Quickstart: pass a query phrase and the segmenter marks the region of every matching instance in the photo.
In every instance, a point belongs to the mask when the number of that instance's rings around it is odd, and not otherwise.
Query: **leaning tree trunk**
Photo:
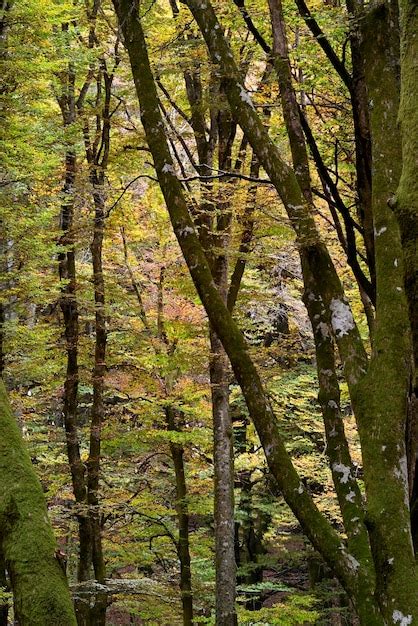
[[[56,545],[48,518],[42,489],[22,440],[21,435],[12,414],[3,382],[0,381],[0,524],[1,546],[13,593],[15,614],[20,626],[76,626],[76,621],[65,575],[56,556]]]

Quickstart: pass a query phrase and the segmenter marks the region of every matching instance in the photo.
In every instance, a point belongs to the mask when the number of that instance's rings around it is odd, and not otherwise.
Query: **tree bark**
[[[105,410],[103,398],[104,390],[104,379],[106,368],[106,344],[105,287],[103,273],[103,265],[102,252],[104,232],[104,210],[105,206],[103,185],[94,187],[93,196],[95,205],[93,239],[91,244],[95,310],[95,347],[93,377],[93,400],[91,412],[89,456],[87,466],[88,471],[87,488],[91,534],[92,563],[96,581],[100,583],[104,581],[106,574],[102,545],[102,533],[99,492],[101,441],[101,433]],[[92,626],[104,626],[106,619],[107,598],[98,594],[95,604],[91,609]]]
[[[216,608],[217,624],[224,626],[236,626],[237,620],[235,605],[236,572],[235,555],[234,498],[233,434],[229,403],[228,360],[221,342],[211,326],[210,331],[211,357],[210,362],[210,375],[213,421],[214,452],[215,534],[216,597]]]
[[[22,440],[20,432],[12,414],[3,382],[0,381],[0,502],[1,548],[10,578],[14,599],[15,616],[21,626],[76,626],[76,621],[65,575],[55,555],[56,545],[48,518],[42,489]]]
[[[236,579],[234,519],[234,479],[233,434],[229,405],[229,373],[228,360],[222,345],[213,328],[209,325],[211,352],[209,366],[212,406],[213,433],[214,478],[215,569],[216,575],[216,622],[224,626],[235,626],[237,622],[235,606],[236,586]],[[218,144],[218,167],[223,170],[228,170],[231,165],[231,153],[236,127],[227,110],[222,107],[216,111],[212,107],[210,130],[207,139],[205,118],[202,112],[202,99],[203,93],[199,70],[184,70],[185,87],[192,113],[191,124],[194,134],[199,160],[198,170],[201,176],[211,174],[210,167],[213,161],[216,139]],[[195,224],[199,232],[199,237],[213,271],[216,283],[222,293],[225,303],[227,296],[228,266],[227,258],[224,253],[227,243],[231,221],[230,204],[230,195],[227,190],[219,190],[217,207],[211,199],[212,185],[202,181],[201,188],[202,198]],[[212,79],[219,98],[225,98],[219,85],[220,77],[216,74]],[[178,9],[174,4],[174,16]]]
[[[65,172],[60,221],[62,233],[59,244],[63,247],[58,256],[59,264],[59,277],[62,282],[60,304],[63,315],[67,362],[64,386],[63,411],[67,450],[74,496],[76,501],[76,511],[79,539],[79,553],[77,578],[79,582],[89,580],[91,575],[91,529],[88,511],[86,476],[86,468],[81,459],[77,419],[79,371],[78,366],[79,315],[77,297],[77,282],[75,258],[74,214],[76,170],[76,156],[74,148],[70,145],[65,156]],[[69,127],[76,122],[75,75],[73,64],[69,63],[67,71],[61,75],[61,93],[58,100],[62,115],[64,127]],[[88,608],[85,603],[76,601],[76,613],[79,626],[88,625]],[[63,25],[63,31],[69,26]]]
[[[418,548],[418,312],[417,308],[418,298],[418,184],[416,156],[418,152],[418,116],[416,104],[418,97],[418,72],[416,60],[418,56],[418,12],[415,0],[400,0],[401,70],[401,86],[399,116],[402,150],[402,170],[394,206],[395,213],[400,227],[404,257],[405,279],[405,289],[408,301],[414,356],[414,369],[412,377],[409,404],[409,435],[407,439],[407,447],[410,472],[411,512],[412,533],[416,552]]]
[[[193,598],[191,572],[191,564],[189,534],[189,518],[187,500],[187,489],[185,477],[184,456],[184,451],[181,445],[174,443],[170,443],[170,452],[172,457],[175,475],[176,485],[176,508],[178,523],[178,535],[177,550],[180,563],[180,585],[183,613],[183,622],[184,626],[193,626]],[[178,417],[173,407],[167,406],[165,410],[167,422],[168,430],[175,431],[180,431],[177,421]]]

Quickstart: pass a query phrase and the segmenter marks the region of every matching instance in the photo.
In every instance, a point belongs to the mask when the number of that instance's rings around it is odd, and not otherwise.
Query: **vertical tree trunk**
[[[91,527],[88,510],[86,475],[86,468],[81,459],[78,428],[78,384],[79,380],[78,361],[79,319],[77,296],[77,281],[75,255],[74,214],[76,171],[76,156],[74,147],[69,145],[65,157],[65,172],[60,221],[62,235],[59,242],[63,249],[59,252],[59,277],[62,282],[60,304],[63,315],[67,362],[64,386],[63,413],[68,458],[76,507],[76,515],[78,524],[79,546],[77,579],[80,583],[89,579],[91,575],[92,558],[91,541]],[[70,62],[66,73],[62,75],[61,92],[57,100],[61,110],[64,128],[67,128],[74,124],[77,116],[75,94],[75,72],[73,64]],[[75,603],[78,626],[90,626],[88,604],[77,599]],[[68,30],[68,24],[62,24],[63,31]]]
[[[74,190],[76,171],[76,157],[74,152],[70,151],[66,153],[65,164],[65,179],[63,191],[64,197],[61,210],[61,226],[63,233],[60,240],[60,245],[65,248],[59,255],[59,273],[61,281],[67,281],[62,285],[60,304],[64,321],[64,331],[66,342],[67,364],[64,386],[63,412],[68,456],[74,494],[77,505],[77,516],[79,528],[79,542],[78,581],[89,580],[91,565],[90,534],[90,525],[88,517],[87,496],[85,481],[85,467],[81,459],[77,424],[78,390],[78,341],[79,337],[75,255],[75,244],[73,228],[74,214]]]
[[[189,534],[189,517],[187,499],[187,489],[185,477],[184,454],[183,448],[180,444],[170,443],[170,451],[174,467],[176,486],[176,508],[178,523],[178,539],[177,550],[180,563],[180,585],[183,614],[183,622],[184,626],[193,626],[193,598],[191,572],[191,564]],[[168,429],[172,431],[179,431],[179,426],[177,422],[179,418],[172,406],[167,406],[165,410]]]
[[[402,156],[402,170],[397,193],[397,200],[394,207],[400,228],[405,264],[405,287],[409,308],[409,314],[412,331],[414,372],[412,377],[409,406],[409,435],[407,443],[410,470],[411,510],[412,533],[416,552],[418,548],[418,308],[418,181],[416,155],[418,154],[418,114],[417,110],[418,88],[418,70],[417,66],[418,50],[418,10],[415,0],[400,0],[401,70],[401,95],[399,113],[399,119],[401,130]]]
[[[90,447],[89,451],[87,489],[91,530],[92,562],[95,578],[99,583],[103,583],[106,575],[103,555],[99,489],[101,442],[101,434],[104,415],[104,400],[103,402],[107,334],[106,329],[105,302],[105,290],[102,253],[104,230],[104,211],[105,205],[103,184],[99,184],[94,188],[93,195],[95,209],[94,218],[93,240],[91,245],[95,310],[95,347],[93,377],[93,400],[91,412],[90,433]],[[94,626],[104,626],[106,617],[107,599],[106,595],[97,595],[94,605],[91,609],[91,619]]]
[[[234,504],[233,433],[229,404],[229,373],[228,360],[221,342],[211,326],[210,331],[211,357],[210,362],[210,372],[214,441],[214,456],[215,542],[216,588],[216,621],[221,626],[235,626],[237,622],[235,607],[236,568],[235,557]]]
[[[349,31],[349,36],[352,64],[352,77],[349,85],[349,89],[352,108],[355,144],[357,200],[357,211],[360,222],[364,229],[364,238],[367,260],[373,292],[373,300],[375,300],[376,281],[373,224],[372,195],[372,169],[371,136],[367,91],[364,73],[363,56],[361,46],[360,26],[361,22],[361,4],[353,0],[346,0],[347,10],[351,19],[351,25]]]
[[[236,626],[235,602],[236,588],[236,570],[234,540],[234,501],[233,434],[229,406],[229,369],[228,358],[214,330],[210,326],[209,330],[211,349],[209,372],[211,386],[214,454],[214,511],[215,533],[216,609],[216,619],[218,624],[226,626]],[[209,138],[206,137],[206,124],[202,109],[203,91],[198,67],[195,71],[184,71],[186,91],[192,113],[191,118],[199,160],[199,174],[204,175],[210,174],[216,140],[214,136],[218,135],[219,160],[218,167],[226,171],[231,165],[231,151],[236,128],[227,110],[212,111]],[[220,191],[218,207],[219,219],[214,220],[214,206],[211,198],[212,184],[202,183],[202,199],[199,214],[195,222],[199,230],[199,236],[214,274],[216,283],[222,292],[225,303],[227,296],[228,266],[226,257],[222,250],[225,246],[231,219],[229,205],[230,200],[228,192]],[[176,4],[172,2],[174,17],[178,11]],[[219,76],[213,78],[218,90]]]
[[[215,543],[216,597],[216,622],[221,626],[237,626],[237,619],[235,606],[236,588],[235,538],[234,511],[234,471],[233,432],[229,401],[229,361],[221,342],[212,326],[209,326],[211,353],[209,367],[212,405],[214,453],[214,509]],[[220,188],[218,193],[217,220],[212,220],[212,231],[209,238],[210,246],[208,251],[215,283],[226,307],[228,291],[228,260],[226,255],[231,221],[231,185],[227,184],[224,188]],[[218,167],[227,172],[231,167],[231,151],[236,128],[227,109],[218,111]],[[224,98],[221,87],[219,96]]]
[[[103,271],[103,244],[105,224],[105,209],[106,197],[105,186],[110,147],[110,102],[114,72],[119,62],[117,51],[118,39],[115,44],[115,63],[113,71],[109,73],[106,58],[100,57],[96,80],[96,108],[95,119],[96,137],[92,139],[87,117],[83,119],[83,133],[87,163],[89,169],[94,211],[93,236],[91,245],[95,314],[95,340],[94,363],[92,375],[93,399],[91,410],[89,452],[87,464],[87,496],[91,534],[91,558],[95,578],[100,584],[104,581],[106,573],[102,542],[102,522],[99,493],[101,449],[101,434],[105,412],[104,405],[104,382],[106,370],[106,352],[107,336],[105,302],[105,285]],[[93,626],[104,626],[106,620],[107,598],[106,594],[98,593],[90,608],[90,618]],[[100,2],[96,0],[90,17],[93,28]],[[84,117],[83,101],[78,110],[79,116]],[[102,103],[102,83],[104,83],[103,104]]]
[[[173,463],[175,476],[176,498],[175,506],[177,515],[178,531],[178,539],[176,543],[177,553],[180,565],[180,586],[184,626],[193,626],[193,596],[191,570],[191,563],[189,533],[189,515],[187,499],[187,488],[185,474],[184,449],[181,444],[170,442],[170,451]],[[177,344],[175,340],[171,345],[164,326],[164,284],[165,268],[161,267],[158,285],[157,306],[157,337],[164,344],[168,357],[172,356]],[[174,432],[181,432],[184,416],[169,403],[165,408],[166,421],[168,430]],[[166,395],[169,398],[172,391],[174,380],[169,376],[165,376],[164,382]],[[146,327],[149,328],[139,291],[135,290],[143,316],[143,321]],[[126,243],[124,239],[124,250],[127,252]],[[135,283],[132,273],[130,272],[132,282]],[[127,261],[127,253],[125,258]]]

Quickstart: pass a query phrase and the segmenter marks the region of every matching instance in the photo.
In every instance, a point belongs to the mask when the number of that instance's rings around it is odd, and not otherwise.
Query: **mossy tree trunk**
[[[48,518],[42,489],[31,464],[30,458],[24,446],[19,429],[12,414],[3,382],[0,379],[0,524],[1,546],[13,593],[15,614],[20,626],[76,626],[74,611],[65,575],[56,556],[56,545]]]
[[[394,206],[395,212],[400,228],[404,255],[405,287],[408,300],[410,321],[412,329],[414,371],[411,386],[409,408],[409,440],[408,451],[410,471],[411,513],[412,531],[415,549],[418,550],[418,464],[417,460],[418,444],[418,296],[417,288],[418,280],[418,186],[417,165],[418,143],[418,113],[417,109],[418,93],[418,8],[415,0],[400,0],[401,85],[399,114],[398,119],[401,131],[402,169]]]
[[[377,311],[373,356],[369,361],[341,284],[329,254],[317,231],[310,204],[306,200],[295,176],[267,135],[246,91],[219,23],[208,1],[187,0],[188,4],[207,43],[213,63],[223,72],[226,92],[233,114],[248,138],[261,164],[279,193],[297,237],[305,284],[305,299],[320,305],[339,351],[357,420],[363,454],[367,503],[365,519],[354,520],[360,525],[347,546],[319,512],[301,482],[280,437],[276,421],[256,369],[250,358],[242,335],[225,307],[190,219],[180,183],[176,177],[162,127],[148,55],[136,4],[123,0],[114,0],[127,47],[141,108],[142,121],[174,229],[198,292],[209,318],[227,353],[263,446],[270,469],[288,503],[314,546],[321,554],[352,598],[362,624],[411,623],[418,619],[416,588],[417,577],[410,532],[404,438],[405,434],[406,396],[409,379],[409,321],[405,313],[406,302],[403,290],[402,253],[397,227],[385,204],[376,197],[375,206],[377,289]],[[342,487],[352,478],[351,466],[342,460],[332,465]],[[358,505],[350,491],[343,499],[349,504]]]
[[[305,288],[304,301],[312,327],[314,336],[319,387],[319,402],[321,407],[327,444],[326,450],[335,488],[339,503],[352,554],[367,554],[370,559],[370,552],[364,520],[364,514],[360,490],[352,471],[343,483],[338,469],[344,466],[352,469],[352,461],[342,419],[340,405],[340,395],[331,320],[329,313],[323,304],[323,298],[318,294],[312,297],[317,291],[314,277],[304,256],[302,254]],[[313,198],[307,150],[303,128],[295,91],[293,87],[284,16],[280,0],[269,0],[273,40],[272,54],[280,90],[284,118],[288,136],[294,170],[299,186],[308,205],[313,205]]]

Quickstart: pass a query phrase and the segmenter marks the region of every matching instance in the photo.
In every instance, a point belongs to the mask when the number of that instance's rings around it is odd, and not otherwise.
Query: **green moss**
[[[66,579],[55,555],[56,547],[54,538],[48,518],[42,489],[34,471],[28,454],[24,446],[19,429],[12,414],[4,385],[0,380],[0,518],[3,554],[11,580],[16,614],[22,626],[75,626],[76,622]]]

